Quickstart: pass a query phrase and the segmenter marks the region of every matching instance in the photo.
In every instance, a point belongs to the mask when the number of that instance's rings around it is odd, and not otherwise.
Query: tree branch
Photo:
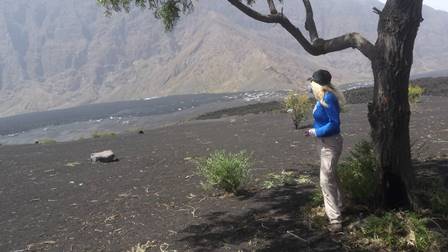
[[[273,14],[273,15],[278,13],[275,6],[274,1],[275,0],[267,0],[268,5],[270,10],[270,13]]]
[[[243,3],[239,0],[227,0],[228,2],[237,8],[248,16],[258,21],[266,23],[279,23],[280,20],[282,16],[282,14],[278,14],[264,15],[254,10]]]
[[[292,24],[288,18],[281,13],[268,15],[264,15],[249,7],[239,0],[226,0],[231,4],[250,17],[258,21],[266,23],[278,23],[291,34],[308,53],[315,56],[321,55],[350,48],[355,48],[371,60],[374,58],[375,46],[365,38],[358,33],[349,33],[332,39],[326,40],[319,38],[317,32],[312,15],[307,11],[307,21],[309,18],[308,28],[310,32],[310,36],[315,39],[311,43],[307,40],[299,28]],[[308,3],[311,11],[311,6],[308,0],[303,1]]]
[[[373,12],[376,14],[381,15],[382,11],[375,7],[373,7]]]
[[[302,46],[307,52],[314,56],[326,54],[331,52],[340,51],[345,49],[352,48],[357,49],[368,58],[372,60],[374,55],[374,51],[375,49],[374,45],[358,33],[349,33],[341,36],[326,40],[319,38],[315,39],[313,43],[308,42],[300,30],[295,26],[285,17],[280,23]]]
[[[312,7],[309,0],[303,0],[304,6],[305,6],[306,14],[305,28],[310,34],[310,38],[311,42],[313,42],[317,39],[319,38],[315,23],[313,15],[313,12]]]

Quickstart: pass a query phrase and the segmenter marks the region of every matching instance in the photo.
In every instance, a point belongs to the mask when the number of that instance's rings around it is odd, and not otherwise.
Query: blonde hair
[[[346,101],[344,96],[334,85],[330,84],[322,86],[316,82],[312,81],[311,86],[315,99],[319,101],[324,107],[328,107],[328,105],[324,100],[325,91],[326,92],[332,92],[337,98],[340,109],[341,108],[345,105]]]

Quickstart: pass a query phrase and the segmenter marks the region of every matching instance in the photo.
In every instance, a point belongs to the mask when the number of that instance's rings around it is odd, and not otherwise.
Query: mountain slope
[[[293,38],[278,26],[261,24],[246,17],[224,1],[218,0],[201,1],[193,14],[184,18],[172,33],[165,33],[149,11],[135,10],[128,14],[120,13],[107,18],[93,0],[2,0],[0,4],[0,91],[0,116],[24,112],[69,107],[87,103],[134,99],[145,97],[187,93],[220,92],[260,89],[288,89],[303,85],[306,78],[317,68],[326,68],[333,71],[336,83],[349,82],[371,78],[370,63],[358,51],[348,50],[318,57],[308,56]],[[374,0],[313,0],[316,21],[320,34],[326,38],[358,30],[374,42],[376,34],[377,16],[370,10],[374,6],[380,7],[381,3]],[[414,73],[448,69],[448,36],[448,13],[425,7],[424,12],[425,21],[422,25],[416,45],[414,68]],[[303,27],[304,11],[298,1],[285,1],[284,11],[298,26]]]

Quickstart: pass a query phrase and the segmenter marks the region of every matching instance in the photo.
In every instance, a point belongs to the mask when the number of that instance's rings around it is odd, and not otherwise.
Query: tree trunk
[[[380,183],[378,194],[379,204],[386,207],[400,207],[414,203],[411,194],[414,183],[414,171],[411,165],[410,142],[409,131],[410,109],[408,98],[408,92],[410,72],[413,61],[413,48],[419,25],[422,20],[422,0],[388,0],[383,10],[379,12],[378,39],[375,45],[376,52],[372,62],[372,66],[374,78],[374,94],[373,101],[369,105],[369,112],[368,116],[371,127],[371,134],[378,165],[378,174]]]

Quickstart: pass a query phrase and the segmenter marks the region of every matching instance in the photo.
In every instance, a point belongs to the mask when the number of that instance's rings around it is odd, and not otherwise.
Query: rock
[[[91,161],[94,162],[111,162],[118,161],[115,157],[115,155],[112,150],[105,150],[105,151],[94,153],[93,152],[90,156]]]

